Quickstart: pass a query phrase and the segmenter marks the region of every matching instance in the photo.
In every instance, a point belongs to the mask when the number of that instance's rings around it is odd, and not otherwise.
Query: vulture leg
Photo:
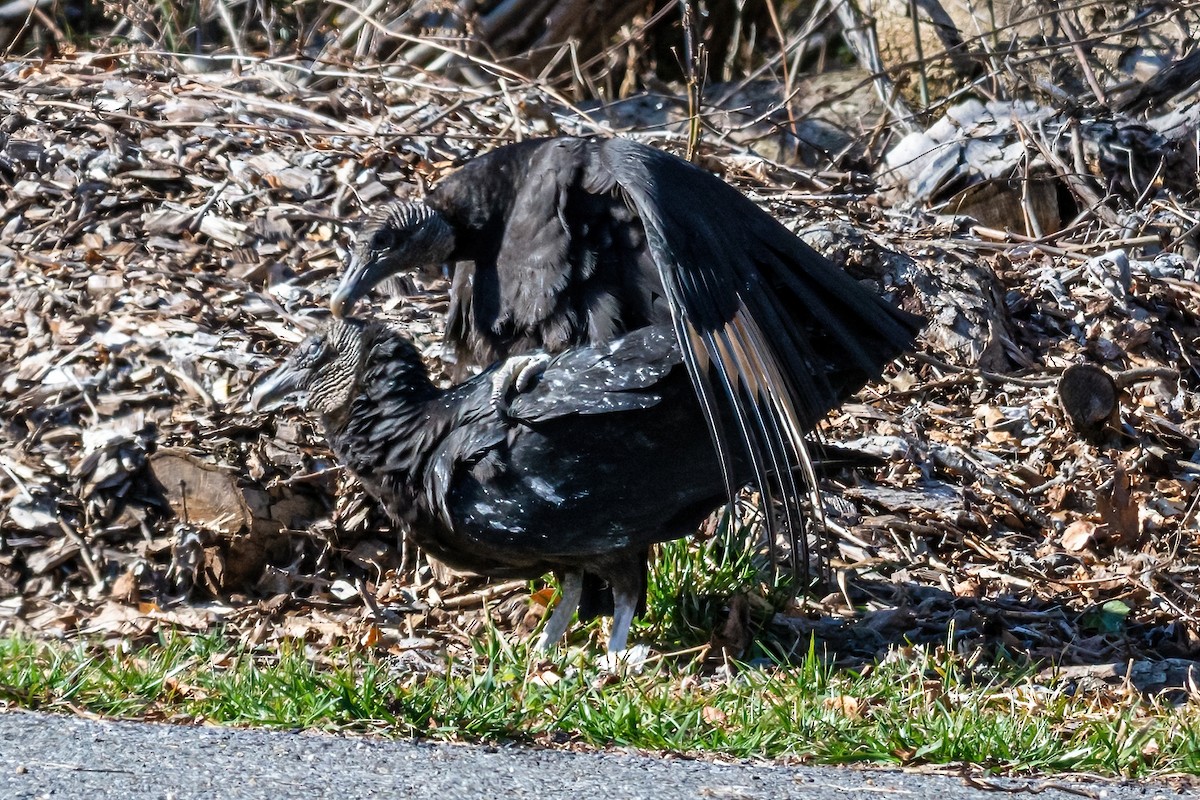
[[[641,590],[635,590],[629,586],[622,586],[618,583],[613,585],[614,610],[612,628],[607,651],[601,662],[601,668],[614,673],[622,673],[626,671],[641,672],[649,653],[650,648],[644,644],[628,647],[628,635],[631,624],[641,601]]]
[[[583,587],[583,571],[569,571],[562,576],[560,599],[546,622],[536,645],[537,650],[546,652],[561,639],[567,629],[580,601]]]
[[[626,651],[629,630],[637,609],[640,599],[639,593],[630,587],[615,584],[612,586],[614,605],[612,629],[608,645],[608,652],[610,656],[618,656]]]

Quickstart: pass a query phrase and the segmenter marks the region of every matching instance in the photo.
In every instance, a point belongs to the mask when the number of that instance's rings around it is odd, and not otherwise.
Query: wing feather
[[[774,530],[770,501],[778,494],[795,548],[804,555],[802,502],[806,491],[815,488],[815,476],[803,437],[826,413],[912,343],[918,320],[890,307],[806,245],[747,198],[720,179],[667,154],[629,140],[617,139],[599,143],[582,183],[602,191],[618,187],[641,220],[687,366],[724,465],[728,465],[732,443],[720,427],[718,393],[729,403],[767,505],[767,524]]]
[[[572,300],[575,287],[583,283],[579,272],[587,267],[570,257],[572,231],[565,214],[571,189],[578,184],[583,161],[582,152],[585,141],[572,139],[555,139],[534,150],[511,206],[495,265],[501,311],[493,326],[493,333],[518,338],[533,335],[533,339],[553,352],[570,344],[577,327]]]

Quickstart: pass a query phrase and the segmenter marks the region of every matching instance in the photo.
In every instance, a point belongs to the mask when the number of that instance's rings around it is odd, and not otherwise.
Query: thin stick
[[[784,104],[788,119],[789,131],[794,136],[798,136],[798,128],[790,99],[792,95],[792,76],[789,69],[787,57],[788,42],[783,30],[774,0],[766,0],[766,5],[771,22],[780,43],[781,52],[780,67],[782,72],[784,88]]]
[[[104,585],[104,581],[95,563],[93,555],[87,542],[59,516],[57,522],[64,534],[79,547],[80,557],[89,573],[96,588],[101,589]]]
[[[445,599],[433,604],[435,608],[454,609],[472,605],[520,589],[528,584],[528,581],[516,580],[487,586],[479,590],[467,594]]]

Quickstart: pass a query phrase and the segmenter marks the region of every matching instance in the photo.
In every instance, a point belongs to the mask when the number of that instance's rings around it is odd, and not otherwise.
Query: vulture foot
[[[492,390],[490,397],[493,408],[507,418],[510,404],[510,393],[518,394],[530,390],[551,359],[550,355],[543,352],[512,356],[499,365],[491,377]]]
[[[610,650],[601,658],[599,666],[603,670],[617,675],[624,674],[639,674],[643,672],[649,657],[650,647],[644,644],[640,644],[632,647],[623,649],[618,651]]]

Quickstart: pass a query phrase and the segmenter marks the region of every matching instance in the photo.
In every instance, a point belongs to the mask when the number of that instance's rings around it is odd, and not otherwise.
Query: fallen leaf
[[[1098,526],[1093,522],[1081,519],[1073,522],[1063,531],[1061,543],[1064,549],[1070,552],[1078,552],[1090,546],[1095,538]]]
[[[836,695],[824,699],[822,704],[825,709],[839,713],[847,718],[856,720],[862,718],[862,704],[858,698],[850,695]]]

